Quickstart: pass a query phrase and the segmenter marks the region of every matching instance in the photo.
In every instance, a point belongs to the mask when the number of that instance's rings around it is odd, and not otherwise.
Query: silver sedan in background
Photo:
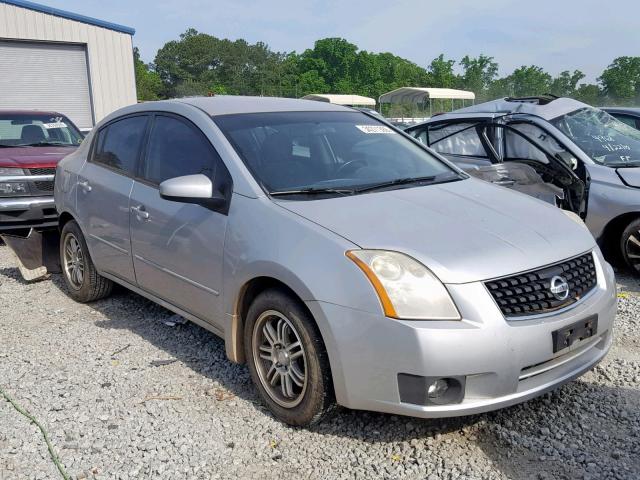
[[[145,103],[118,110],[95,127],[77,151],[59,163],[54,188],[61,229],[60,256],[69,295],[85,303],[107,296],[115,282],[149,298],[224,338],[229,359],[247,364],[262,399],[277,418],[296,426],[318,422],[335,403],[348,407],[422,417],[436,417],[471,414],[511,405],[541,394],[584,373],[601,360],[610,347],[616,303],[614,275],[581,219],[533,198],[474,179],[411,138],[370,115],[339,106],[303,100],[220,96]]]

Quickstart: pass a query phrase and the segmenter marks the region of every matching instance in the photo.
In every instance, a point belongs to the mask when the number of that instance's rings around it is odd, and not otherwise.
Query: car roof
[[[206,113],[212,116],[247,113],[281,112],[302,111],[338,111],[353,112],[353,109],[329,103],[310,100],[295,99],[289,98],[248,96],[216,95],[212,97],[192,97],[170,100],[168,101],[190,104],[202,110]]]
[[[456,111],[435,116],[425,123],[432,123],[440,121],[446,121],[469,118],[494,118],[505,115],[518,113],[533,115],[548,120],[590,106],[570,98],[559,98],[542,96],[540,97],[504,98],[491,101],[456,110]]]

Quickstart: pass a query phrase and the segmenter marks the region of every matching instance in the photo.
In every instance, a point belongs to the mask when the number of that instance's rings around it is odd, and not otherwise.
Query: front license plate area
[[[575,342],[591,337],[597,332],[598,319],[598,315],[594,315],[552,332],[553,352],[555,353],[571,346]]]

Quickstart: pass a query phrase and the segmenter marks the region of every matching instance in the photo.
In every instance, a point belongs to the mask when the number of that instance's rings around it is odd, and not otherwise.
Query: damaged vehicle
[[[572,99],[548,96],[495,100],[434,117],[419,125],[408,128],[406,132],[445,157],[474,177],[530,195],[581,216],[609,259],[622,259],[636,274],[640,274],[640,132],[603,111]]]
[[[15,252],[21,261],[19,265],[23,276],[28,279],[39,276],[44,272],[40,266],[44,264],[49,265],[49,271],[56,271],[55,260],[41,255],[51,250],[38,248],[49,240],[42,233],[57,227],[58,219],[54,203],[53,190],[56,165],[62,158],[75,150],[84,138],[75,125],[61,113],[26,110],[0,110],[0,236]]]
[[[246,364],[258,392],[274,417],[296,426],[318,423],[334,405],[428,418],[464,415],[497,409],[536,397],[585,373],[604,357],[611,346],[617,289],[612,269],[579,217],[528,197],[473,178],[375,116],[329,103],[264,97],[214,96],[137,104],[114,112],[97,125],[78,150],[59,162],[55,182],[56,206],[60,214],[60,256],[67,293],[78,302],[91,302],[109,295],[114,284],[120,284],[156,302],[224,338],[228,358]]]

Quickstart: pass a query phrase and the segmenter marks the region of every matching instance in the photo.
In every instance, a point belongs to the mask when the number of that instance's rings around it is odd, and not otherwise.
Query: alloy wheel
[[[64,243],[64,266],[65,274],[72,288],[79,290],[83,285],[85,269],[85,262],[83,252],[79,242],[75,235],[68,233],[65,238]]]
[[[274,310],[269,310],[262,313],[255,322],[252,335],[253,358],[260,381],[270,398],[279,405],[286,408],[292,408],[301,403],[307,388],[307,362],[306,353],[300,337],[292,323],[282,314]]]

